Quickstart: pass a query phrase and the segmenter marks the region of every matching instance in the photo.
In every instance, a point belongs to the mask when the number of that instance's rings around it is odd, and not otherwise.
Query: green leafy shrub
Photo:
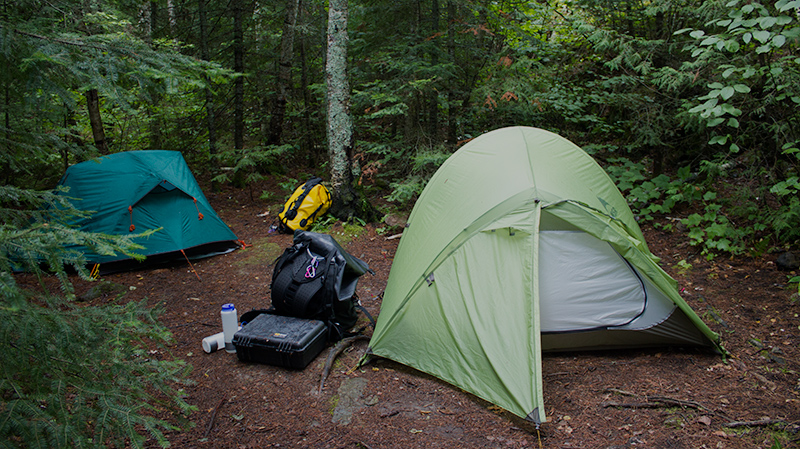
[[[701,199],[703,189],[688,181],[691,175],[689,166],[677,170],[677,179],[671,179],[666,175],[662,174],[650,179],[643,162],[633,162],[626,158],[615,158],[608,161],[612,164],[605,168],[618,188],[625,194],[627,202],[639,221],[652,221],[654,216],[671,213],[675,207],[681,204],[688,204]]]
[[[411,204],[422,191],[429,180],[440,166],[450,157],[451,153],[443,148],[428,150],[420,150],[412,159],[412,174],[400,180],[390,184],[391,192],[386,198],[387,200],[398,203],[403,206]]]
[[[743,253],[745,249],[744,244],[745,238],[750,235],[751,231],[737,227],[721,212],[722,206],[716,203],[710,203],[705,206],[704,214],[695,213],[680,221],[689,228],[690,245],[702,247],[701,254],[706,256],[709,260],[714,258],[716,252],[725,252],[736,255]],[[707,192],[706,199],[712,200],[717,196],[712,192]]]

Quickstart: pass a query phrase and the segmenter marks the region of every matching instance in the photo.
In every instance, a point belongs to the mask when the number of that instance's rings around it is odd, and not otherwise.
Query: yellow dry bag
[[[322,185],[322,178],[316,177],[309,180],[305,183],[297,188],[286,202],[282,211],[278,216],[280,223],[280,229],[285,232],[292,232],[299,229],[306,230],[312,225],[315,220],[327,212],[331,205],[331,196],[326,187]]]

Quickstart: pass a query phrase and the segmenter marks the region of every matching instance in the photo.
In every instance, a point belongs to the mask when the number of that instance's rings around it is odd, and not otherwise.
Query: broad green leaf
[[[725,86],[721,91],[721,95],[723,100],[727,100],[732,97],[735,93],[734,87],[730,86]]]
[[[781,47],[785,44],[786,40],[785,36],[778,34],[780,35],[775,35],[772,40],[772,45],[777,48]]]
[[[743,41],[747,44],[748,44],[751,42],[752,38],[752,33],[748,32],[742,36]]]
[[[716,117],[708,121],[706,125],[708,128],[717,126],[725,121],[725,119],[720,117]]]
[[[705,110],[706,108],[705,104],[700,104],[702,105],[698,105],[690,109],[689,110],[688,112],[693,114]]]
[[[756,48],[756,52],[757,54],[761,54],[768,53],[771,49],[771,47],[768,43],[767,45],[763,45]]]
[[[735,53],[739,51],[740,47],[740,45],[737,41],[733,40],[728,40],[726,41],[725,42],[725,50],[726,50],[731,53]]]
[[[723,72],[722,76],[727,79],[728,78],[734,73],[735,73],[736,69],[734,68],[729,68]]]
[[[767,29],[773,26],[777,23],[777,18],[770,16],[766,16],[768,17],[761,17],[759,20],[759,25],[760,25],[762,29]]]
[[[735,118],[729,118],[727,124],[727,126],[734,128],[739,128],[739,123],[737,119]]]
[[[720,106],[722,106],[722,110],[726,113],[737,117],[741,115],[742,111],[731,104],[727,103],[724,104]]]
[[[749,86],[742,84],[736,84],[733,87],[737,92],[742,93],[749,93],[751,90]]]
[[[778,7],[779,11],[783,12],[793,8],[795,9],[800,8],[800,1],[793,1],[784,2],[778,1],[780,2],[776,3],[776,7]]]
[[[721,136],[717,135],[719,136],[715,136],[707,142],[711,145],[718,144],[722,145],[726,143],[728,138],[728,136]]]
[[[753,37],[758,41],[762,43],[765,43],[769,41],[771,34],[769,31],[759,30],[761,31],[757,31],[753,32]]]
[[[690,33],[690,36],[696,39],[698,39],[704,36],[705,34],[706,33],[702,30],[695,30]]]
[[[738,153],[740,151],[740,147],[737,144],[733,143],[732,143],[730,147],[730,151],[734,153]]]

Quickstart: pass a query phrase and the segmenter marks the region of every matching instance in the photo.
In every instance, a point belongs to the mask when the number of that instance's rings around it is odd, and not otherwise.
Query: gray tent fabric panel
[[[645,330],[630,330],[615,328],[583,332],[543,334],[541,339],[542,351],[549,352],[630,348],[662,347],[672,345],[686,345],[691,346],[707,344],[707,339],[703,333],[693,326],[691,321],[680,309],[675,308],[668,318],[657,325]]]
[[[566,332],[625,325],[633,321],[644,312],[647,299],[642,281],[633,268],[608,244],[586,233],[577,231],[541,231],[540,236],[540,311],[542,332]]]
[[[647,302],[645,310],[641,315],[631,322],[623,326],[616,327],[620,330],[646,330],[663,323],[667,318],[673,314],[677,307],[673,302],[646,277],[641,276],[647,296]]]

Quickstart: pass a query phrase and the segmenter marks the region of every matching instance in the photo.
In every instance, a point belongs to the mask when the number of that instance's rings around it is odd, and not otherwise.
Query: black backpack
[[[330,235],[299,230],[294,233],[293,245],[285,250],[275,263],[271,285],[271,296],[274,313],[281,315],[310,319],[316,319],[327,323],[329,341],[337,341],[346,336],[358,319],[357,308],[361,308],[355,292],[358,278],[366,272],[373,273],[365,262],[347,253]]]

